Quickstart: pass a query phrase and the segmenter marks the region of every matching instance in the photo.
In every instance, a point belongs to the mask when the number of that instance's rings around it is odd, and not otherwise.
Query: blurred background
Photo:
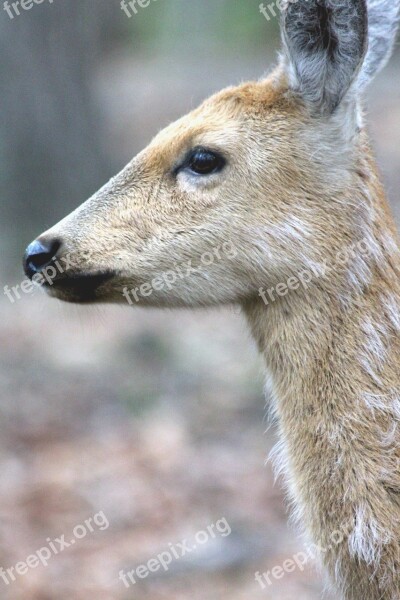
[[[304,549],[303,542],[287,524],[283,494],[265,460],[274,442],[274,430],[266,431],[262,364],[242,318],[235,309],[195,312],[145,311],[122,308],[87,308],[62,305],[36,291],[12,302],[2,294],[0,301],[0,567],[10,568],[61,534],[68,540],[74,527],[102,510],[111,524],[104,532],[96,529],[71,547],[8,584],[0,578],[0,597],[5,600],[189,600],[315,600],[321,597],[324,582],[312,563],[262,588],[255,580],[255,571],[267,572]],[[117,0],[46,0],[28,9],[0,11],[0,227],[1,277],[4,287],[22,283],[21,258],[25,245],[92,194],[150,141],[157,131],[223,86],[258,77],[273,65],[279,45],[278,20],[267,21],[259,12],[259,0],[154,0],[128,17]],[[400,217],[399,190],[400,88],[400,57],[398,52],[387,69],[375,82],[368,99],[370,126],[383,175],[396,215]],[[224,517],[232,529],[231,536],[219,536],[183,559],[174,561],[167,572],[154,573],[127,589],[117,576],[121,570],[129,571]]]

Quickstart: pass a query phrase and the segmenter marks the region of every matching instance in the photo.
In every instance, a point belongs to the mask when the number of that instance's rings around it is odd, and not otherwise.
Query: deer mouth
[[[102,287],[115,276],[115,273],[109,271],[105,272],[71,274],[57,277],[51,282],[44,282],[43,286],[50,295],[66,302],[82,304],[89,303],[93,303],[97,301],[101,301],[102,296],[101,291]]]

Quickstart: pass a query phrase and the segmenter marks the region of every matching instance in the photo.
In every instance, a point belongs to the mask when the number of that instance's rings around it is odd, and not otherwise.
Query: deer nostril
[[[32,279],[34,275],[43,271],[52,261],[56,257],[57,253],[61,246],[61,242],[56,239],[38,239],[31,243],[27,249],[24,258],[24,270],[27,276]]]

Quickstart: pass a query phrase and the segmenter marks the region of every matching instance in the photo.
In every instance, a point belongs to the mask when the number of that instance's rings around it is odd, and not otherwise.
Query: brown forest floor
[[[110,527],[96,530],[49,560],[48,567],[39,566],[8,586],[0,582],[3,600],[64,600],[187,599],[318,599],[321,585],[315,573],[296,570],[264,592],[255,582],[254,573],[278,566],[304,548],[287,526],[283,498],[265,458],[271,447],[271,434],[265,435],[261,365],[241,317],[229,311],[207,313],[135,311],[127,309],[80,309],[56,304],[41,296],[2,306],[4,317],[0,331],[1,372],[0,467],[2,478],[0,509],[0,565],[8,569],[64,533],[69,542],[73,528],[103,510]],[[152,576],[127,591],[118,579],[119,570],[131,570],[186,538],[192,540],[197,532],[225,517],[233,533],[218,537],[190,556],[191,560],[176,560],[164,576]]]

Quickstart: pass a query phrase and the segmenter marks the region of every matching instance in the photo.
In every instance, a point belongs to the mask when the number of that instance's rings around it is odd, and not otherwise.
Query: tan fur
[[[283,449],[281,460],[297,515],[314,542],[321,547],[321,559],[346,600],[394,600],[400,598],[400,383],[400,256],[397,235],[381,186],[364,128],[359,128],[359,118],[344,105],[332,116],[315,117],[289,88],[284,69],[279,68],[266,80],[226,90],[206,101],[201,107],[160,133],[153,142],[93,198],[42,237],[56,236],[63,241],[62,253],[73,256],[77,274],[111,270],[116,276],[97,290],[97,301],[124,302],[122,287],[134,288],[188,260],[199,263],[201,255],[229,241],[237,250],[237,258],[217,260],[193,275],[178,280],[171,290],[153,290],[152,296],[140,298],[143,305],[166,306],[202,306],[240,302],[266,362]],[[184,174],[174,177],[172,171],[184,153],[196,144],[221,150],[229,161],[224,171],[201,183]],[[301,287],[266,305],[259,295],[259,288],[271,288],[306,270],[322,264],[335,265],[328,277],[315,277],[307,290]],[[342,265],[336,263],[338,253],[362,240],[368,240],[369,256],[358,254]],[[73,291],[54,287],[49,292],[62,300],[78,301]],[[345,532],[337,543],[337,531]]]

